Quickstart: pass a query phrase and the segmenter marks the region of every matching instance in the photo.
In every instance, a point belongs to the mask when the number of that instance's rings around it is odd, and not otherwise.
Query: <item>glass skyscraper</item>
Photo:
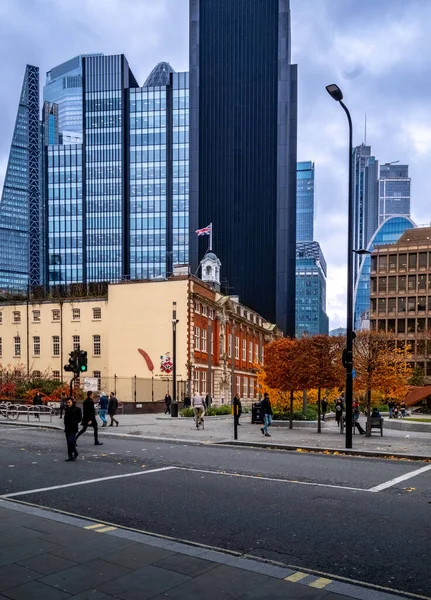
[[[286,334],[295,335],[296,170],[297,126],[297,68],[290,60],[290,15],[289,0],[190,0],[190,263],[195,273],[209,241],[196,237],[194,231],[213,223],[213,247],[223,266],[224,281],[221,287],[230,294],[238,294],[243,302],[280,327]]]
[[[361,264],[354,290],[354,328],[358,330],[363,329],[369,320],[370,298],[370,288],[371,258],[368,253]],[[416,227],[414,223],[410,218],[399,216],[395,216],[387,219],[380,225],[368,245],[367,249],[370,253],[377,245],[385,245],[397,242],[403,233],[408,229]]]
[[[39,285],[41,281],[41,222],[40,177],[39,80],[39,69],[34,66],[27,66],[25,72],[13,134],[11,147],[0,204],[0,244],[1,248],[0,269],[0,291],[25,291],[29,285]]]
[[[297,216],[296,223],[296,236],[297,242],[313,241],[314,237],[314,163],[309,161],[297,163],[297,205],[296,212]]]
[[[391,164],[382,164],[380,168],[379,187],[379,212],[378,219],[379,225],[384,222],[387,218],[397,215],[408,217],[410,216],[410,194],[411,180],[408,174],[408,165]]]
[[[45,105],[43,131],[46,186],[46,279],[49,285],[57,285],[166,277],[172,273],[175,264],[188,262],[188,73],[177,73],[166,63],[157,64],[141,89],[123,55],[109,56],[97,54],[77,57],[49,71],[44,92]]]
[[[326,281],[327,271],[326,262],[318,242],[312,241],[310,242],[298,242],[296,246],[296,329],[295,333],[298,338],[304,335],[328,334],[329,326],[329,321],[326,311]]]

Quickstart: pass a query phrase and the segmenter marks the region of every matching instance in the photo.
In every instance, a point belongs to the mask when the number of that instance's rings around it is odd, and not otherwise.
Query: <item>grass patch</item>
[[[413,418],[408,417],[408,418],[404,419],[408,421],[419,422],[431,423],[431,418]]]

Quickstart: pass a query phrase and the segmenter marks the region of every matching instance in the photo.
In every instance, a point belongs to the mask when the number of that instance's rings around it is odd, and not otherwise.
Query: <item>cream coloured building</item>
[[[163,371],[162,364],[172,359],[173,345],[173,304],[176,303],[177,333],[176,354],[178,397],[198,389],[202,394],[211,393],[215,402],[229,401],[232,384],[232,370],[231,349],[234,348],[234,388],[245,400],[256,398],[255,364],[263,359],[263,345],[277,334],[275,327],[239,303],[237,299],[222,295],[209,284],[189,275],[180,275],[164,281],[131,282],[109,285],[107,297],[67,299],[0,303],[0,362],[4,367],[9,365],[26,373],[45,374],[59,380],[69,381],[70,375],[63,370],[73,349],[87,350],[88,356],[88,377],[97,378],[100,386],[108,391],[115,391],[121,400],[141,402],[161,399],[168,389],[172,394],[172,376]]]

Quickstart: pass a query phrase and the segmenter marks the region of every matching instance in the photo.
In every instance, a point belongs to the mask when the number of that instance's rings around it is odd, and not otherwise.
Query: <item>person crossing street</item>
[[[68,457],[67,462],[75,461],[78,456],[78,452],[76,448],[76,435],[78,431],[78,427],[82,419],[82,412],[80,408],[76,406],[76,402],[73,398],[69,397],[65,399],[65,411],[64,420],[65,434],[67,443]]]
[[[95,409],[92,391],[88,391],[86,400],[83,403],[83,411],[82,428],[77,435],[75,441],[86,431],[89,426],[93,427],[94,437],[94,445],[103,445],[98,439],[98,427],[96,418]]]

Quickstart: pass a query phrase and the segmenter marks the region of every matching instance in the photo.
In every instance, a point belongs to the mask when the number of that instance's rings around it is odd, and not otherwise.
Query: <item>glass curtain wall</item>
[[[173,264],[188,264],[189,223],[188,205],[189,201],[189,73],[175,73],[171,76],[173,81],[172,121],[172,238]]]

